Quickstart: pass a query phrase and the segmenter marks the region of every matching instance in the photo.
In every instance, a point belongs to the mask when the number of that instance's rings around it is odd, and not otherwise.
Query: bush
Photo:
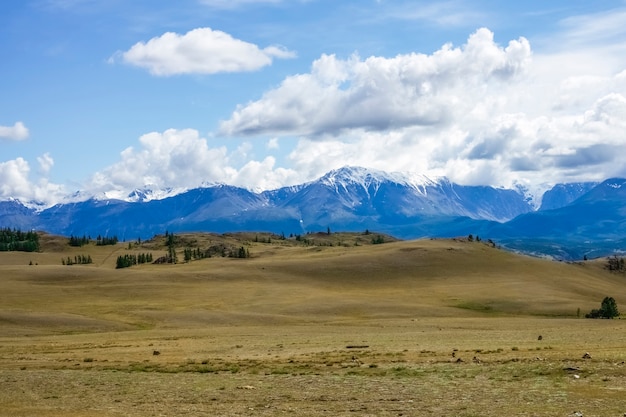
[[[600,309],[594,309],[589,313],[584,316],[587,318],[601,318],[612,319],[619,316],[619,313],[615,299],[612,297],[605,297],[602,302]]]

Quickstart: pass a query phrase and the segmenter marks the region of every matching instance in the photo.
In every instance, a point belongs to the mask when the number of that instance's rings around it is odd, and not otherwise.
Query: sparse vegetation
[[[381,244],[385,243],[385,240],[383,236],[381,235],[377,235],[376,237],[372,238],[372,244]]]
[[[93,263],[93,261],[90,255],[86,255],[82,254],[80,255],[76,255],[72,258],[68,256],[67,258],[62,259],[62,265],[66,265],[69,266],[77,264],[81,265],[84,264],[89,264]]]
[[[153,257],[152,253],[141,253],[139,254],[126,254],[118,256],[116,263],[116,269],[125,268],[140,264],[151,263],[153,262]]]
[[[116,245],[118,242],[118,238],[117,236],[107,237],[103,237],[99,235],[96,239],[96,244],[97,246]]]
[[[372,245],[376,233],[307,234],[313,245],[260,233],[223,234],[177,234],[173,238],[180,257],[191,252],[192,261],[164,268],[153,264],[113,271],[118,255],[138,255],[144,251],[165,252],[167,241],[162,234],[127,249],[126,245],[70,247],[65,238],[42,237],[43,253],[0,253],[0,342],[0,372],[2,379],[0,409],[13,415],[56,415],[79,416],[88,414],[141,416],[154,414],[223,415],[255,414],[307,416],[326,415],[479,415],[489,417],[508,415],[571,415],[574,405],[586,415],[622,415],[624,403],[617,387],[626,386],[626,367],[622,364],[624,320],[575,320],[579,307],[593,306],[599,287],[621,302],[623,280],[605,271],[603,259],[582,266],[519,256],[460,239],[395,242],[385,234],[386,245]],[[61,269],[58,259],[83,255],[94,258],[94,267]],[[245,249],[255,254],[252,260],[239,263],[220,253]],[[194,254],[205,254],[213,246],[219,255],[193,259]],[[587,351],[594,359],[582,359]]]
[[[81,247],[89,243],[89,239],[87,236],[83,235],[83,237],[79,237],[71,235],[68,242],[70,246],[77,247]]]
[[[624,259],[622,256],[621,258],[616,255],[607,258],[606,266],[605,266],[609,271],[614,272],[622,272],[620,273],[626,272],[626,268]]]

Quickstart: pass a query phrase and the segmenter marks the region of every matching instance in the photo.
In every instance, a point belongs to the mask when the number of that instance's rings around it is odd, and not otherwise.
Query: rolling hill
[[[400,241],[372,245],[372,235],[348,233],[307,235],[307,242],[261,234],[182,234],[177,237],[177,249],[215,245],[246,246],[251,254],[249,259],[215,257],[172,265],[142,265],[115,270],[115,258],[122,254],[151,252],[157,255],[166,252],[163,235],[150,241],[130,245],[69,247],[63,238],[48,236],[41,238],[45,251],[38,253],[0,252],[0,275],[3,279],[3,290],[0,296],[0,327],[4,333],[36,334],[72,330],[84,332],[150,328],[171,328],[182,322],[187,326],[205,326],[218,323],[243,324],[334,322],[343,320],[430,317],[535,316],[576,317],[578,309],[584,312],[596,307],[605,295],[613,295],[622,304],[624,276],[607,272],[600,261],[571,264],[528,257],[496,249],[487,244],[458,239]],[[61,265],[62,258],[88,253],[95,263],[87,265]]]

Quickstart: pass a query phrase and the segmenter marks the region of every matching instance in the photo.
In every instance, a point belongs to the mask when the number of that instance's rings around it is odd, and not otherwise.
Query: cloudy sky
[[[257,190],[271,189],[315,179],[332,169],[352,164],[388,171],[408,171],[433,176],[446,176],[457,183],[502,186],[523,185],[538,188],[551,184],[626,175],[626,1],[561,0],[513,2],[490,0],[177,0],[27,0],[0,2],[0,199],[14,198],[51,204],[75,192],[122,195],[139,186],[189,188],[209,183],[226,183]]]

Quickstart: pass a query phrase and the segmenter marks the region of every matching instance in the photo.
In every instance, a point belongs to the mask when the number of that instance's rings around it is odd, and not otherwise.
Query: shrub
[[[594,309],[589,313],[584,316],[587,318],[601,318],[612,319],[619,316],[619,313],[615,299],[612,297],[605,297],[602,302],[600,309]]]

